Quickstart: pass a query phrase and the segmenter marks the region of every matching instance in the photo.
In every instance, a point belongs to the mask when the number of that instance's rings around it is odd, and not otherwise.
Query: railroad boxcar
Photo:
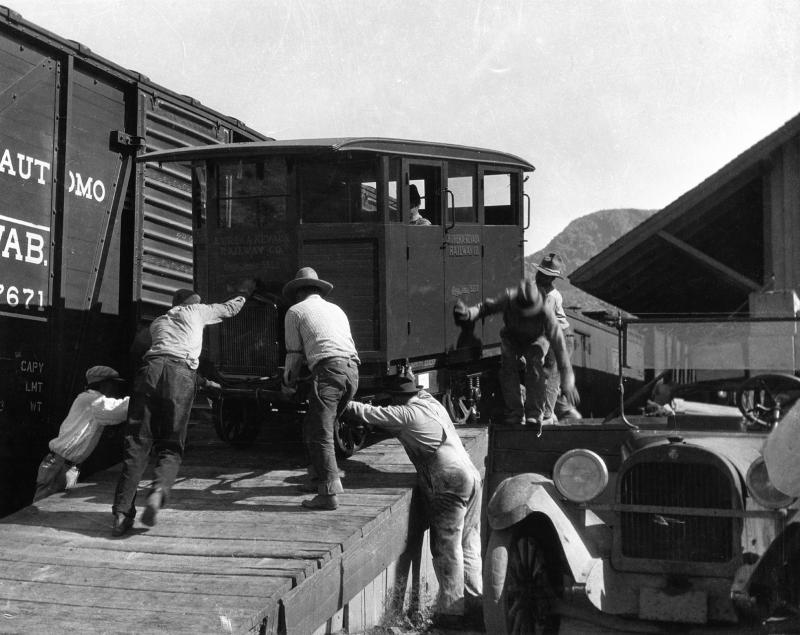
[[[455,419],[473,415],[488,391],[480,379],[493,376],[498,363],[501,316],[494,316],[467,329],[455,325],[451,312],[457,299],[471,305],[519,280],[523,274],[524,229],[530,222],[530,204],[523,185],[534,166],[521,158],[497,151],[439,143],[380,138],[336,138],[260,142],[169,150],[139,157],[151,169],[191,166],[197,288],[205,298],[225,298],[234,282],[245,275],[259,279],[259,291],[237,318],[208,329],[207,351],[220,373],[224,387],[218,421],[220,435],[234,443],[251,442],[261,422],[282,403],[275,382],[284,359],[283,318],[287,305],[280,292],[301,266],[312,266],[320,277],[335,284],[329,298],[346,311],[362,363],[359,399],[376,398],[384,377],[411,369],[421,384],[444,399]],[[421,198],[420,212],[430,225],[410,225],[409,197],[414,188]],[[351,440],[336,438],[340,451],[353,451]]]
[[[217,113],[189,97],[176,94],[91,52],[86,46],[62,38],[27,21],[5,7],[0,7],[0,273],[0,516],[30,502],[38,465],[75,395],[82,389],[86,367],[96,364],[111,365],[128,374],[128,350],[138,323],[164,311],[174,289],[193,285],[190,172],[179,166],[160,168],[135,163],[135,153],[190,145],[250,141],[265,138],[235,119]]]

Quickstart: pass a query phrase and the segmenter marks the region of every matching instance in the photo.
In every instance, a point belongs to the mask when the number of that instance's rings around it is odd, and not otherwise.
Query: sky
[[[800,112],[800,0],[2,0],[6,6],[57,35],[80,42],[98,54],[177,93],[186,94],[268,136],[283,139],[311,137],[374,136],[428,140],[497,149],[521,156],[537,166],[526,187],[533,199],[533,221],[527,233],[526,253],[536,252],[575,218],[607,208],[661,209]]]

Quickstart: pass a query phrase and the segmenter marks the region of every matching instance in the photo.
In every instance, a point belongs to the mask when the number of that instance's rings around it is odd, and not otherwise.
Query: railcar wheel
[[[257,404],[252,400],[240,398],[227,397],[223,395],[217,400],[214,419],[215,429],[220,439],[236,447],[251,445],[255,440],[259,431],[258,413]]]
[[[361,449],[367,444],[368,432],[365,427],[356,428],[345,423],[341,419],[337,419],[334,428],[334,442],[336,454],[341,458],[348,458]]]
[[[781,373],[755,375],[744,381],[736,391],[736,403],[741,413],[750,423],[770,428],[781,419],[788,409],[797,399],[800,394],[800,378],[793,375]]]
[[[559,568],[552,565],[552,550],[547,550],[543,543],[528,532],[523,524],[508,529],[491,531],[484,564],[484,586],[483,607],[486,632],[500,635],[511,634],[537,634],[558,633],[561,617],[553,611],[553,602],[562,595],[562,579],[557,579]]]

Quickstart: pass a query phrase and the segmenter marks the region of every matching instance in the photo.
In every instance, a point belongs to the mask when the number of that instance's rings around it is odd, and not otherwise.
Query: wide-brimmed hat
[[[201,298],[199,294],[192,289],[179,289],[174,292],[172,299],[172,304],[173,308],[178,306],[196,304],[201,302]]]
[[[539,265],[534,265],[538,271],[548,276],[564,279],[563,268],[564,265],[563,260],[559,254],[551,252],[544,257]]]
[[[86,383],[90,386],[106,380],[124,381],[116,370],[107,366],[98,365],[90,368],[86,371]]]
[[[520,311],[523,316],[531,316],[539,314],[542,310],[544,302],[541,294],[535,282],[529,278],[525,278],[519,284],[515,301]]]
[[[295,278],[284,285],[282,292],[284,297],[290,301],[294,301],[296,290],[306,287],[313,287],[319,290],[322,296],[327,295],[333,288],[332,284],[319,278],[315,270],[310,267],[303,267],[297,271]]]
[[[403,395],[411,395],[416,394],[424,388],[416,384],[415,379],[404,376],[395,376],[388,379],[384,390],[390,394]]]

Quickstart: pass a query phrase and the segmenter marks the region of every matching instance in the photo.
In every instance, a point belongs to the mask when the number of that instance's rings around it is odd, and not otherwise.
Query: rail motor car
[[[507,153],[465,146],[380,138],[337,138],[262,142],[163,151],[139,157],[153,166],[176,162],[191,165],[196,287],[205,299],[225,298],[233,282],[243,276],[257,277],[260,287],[238,317],[208,330],[206,348],[224,386],[216,405],[219,436],[234,444],[252,442],[260,424],[278,408],[300,406],[284,403],[276,384],[284,357],[283,318],[288,305],[280,290],[301,266],[309,266],[335,286],[328,299],[341,306],[348,316],[361,361],[359,399],[375,399],[384,377],[411,369],[430,391],[441,396],[457,419],[479,408],[480,380],[499,361],[500,316],[494,316],[466,330],[454,325],[451,308],[459,298],[469,305],[516,282],[523,274],[523,234],[530,221],[530,203],[523,184],[534,168],[529,162]],[[354,439],[344,425],[337,430],[337,449],[350,454],[364,439]],[[421,198],[420,212],[430,225],[410,225],[410,195],[414,187]]]

